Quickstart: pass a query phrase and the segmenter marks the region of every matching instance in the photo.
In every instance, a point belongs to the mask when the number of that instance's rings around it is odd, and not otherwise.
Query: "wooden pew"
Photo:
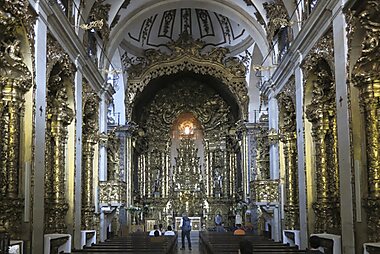
[[[97,253],[97,254],[118,252],[129,253],[166,253],[168,254],[175,253],[177,249],[177,235],[173,236],[165,236],[153,237],[140,234],[142,235],[130,235],[126,237],[122,238],[116,238],[94,245],[90,247],[87,247],[82,250],[75,250],[71,253]]]
[[[299,254],[301,253],[305,253],[305,251],[298,250],[297,247],[291,247],[287,245],[269,240],[261,236],[254,235],[236,236],[231,232],[222,233],[218,232],[200,232],[200,249],[201,253],[207,253],[211,254],[216,253],[238,253],[239,247],[239,243],[244,239],[248,240],[252,243],[253,247],[253,253],[273,253],[288,254],[295,253]]]

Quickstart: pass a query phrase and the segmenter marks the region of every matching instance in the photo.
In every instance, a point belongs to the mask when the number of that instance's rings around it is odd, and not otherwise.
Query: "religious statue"
[[[161,171],[162,170],[158,169],[157,168],[156,175],[153,185],[153,193],[159,192],[160,183]]]
[[[6,46],[5,52],[7,52],[10,58],[16,61],[20,61],[22,60],[20,52],[20,40],[15,40],[14,42],[7,45]]]
[[[222,223],[222,217],[219,212],[215,217],[214,219],[215,225],[221,225]]]
[[[221,174],[220,174],[218,170],[215,171],[214,182],[214,186],[216,191],[220,191],[222,188],[222,178],[223,178]]]

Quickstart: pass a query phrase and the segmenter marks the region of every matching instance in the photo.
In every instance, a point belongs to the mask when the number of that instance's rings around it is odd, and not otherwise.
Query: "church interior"
[[[380,2],[375,0],[57,0],[0,0],[0,235],[0,253],[68,253],[118,237],[127,237],[137,232],[148,232],[157,224],[170,225],[179,233],[182,213],[192,219],[192,230],[202,232],[213,231],[218,223],[228,230],[241,223],[250,234],[295,246],[304,252],[309,246],[309,237],[316,234],[326,246],[325,253],[380,253]]]

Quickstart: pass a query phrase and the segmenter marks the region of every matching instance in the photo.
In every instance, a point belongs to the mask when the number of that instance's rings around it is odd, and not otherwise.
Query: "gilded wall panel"
[[[31,75],[24,61],[24,57],[21,52],[21,47],[25,42],[17,30],[22,29],[23,23],[23,17],[26,16],[28,9],[28,1],[20,1],[14,2],[5,1],[0,7],[0,100],[0,194],[0,202],[4,209],[0,216],[0,225],[10,234],[12,238],[20,238],[21,230],[21,223],[20,219],[23,209],[23,200],[20,196],[19,189],[21,189],[19,178],[20,179],[22,175],[20,162],[21,132],[21,124],[24,112],[24,95],[32,86]]]
[[[315,224],[315,232],[327,232],[336,234],[340,234],[341,227],[340,222],[339,178],[336,121],[335,88],[333,70],[333,47],[332,36],[329,31],[313,48],[303,63],[303,67],[306,73],[307,83],[311,85],[312,94],[310,103],[306,107],[306,117],[312,125],[311,133],[315,154],[315,162],[314,167],[316,174],[314,181],[316,182],[316,199],[313,205],[314,212],[316,217]]]
[[[299,224],[298,185],[297,144],[296,122],[295,101],[292,97],[287,95],[286,92],[281,93],[278,99],[280,107],[280,139],[283,144],[283,150],[285,173],[285,227],[288,229],[299,229]]]
[[[45,180],[45,205],[46,209],[45,218],[45,233],[65,233],[67,230],[65,221],[65,217],[68,210],[68,204],[66,198],[65,189],[66,155],[66,151],[68,135],[68,126],[74,118],[74,113],[69,104],[69,90],[73,90],[73,75],[75,71],[74,65],[70,62],[69,58],[54,40],[50,37],[48,45],[48,82],[47,103],[46,144],[45,165],[46,169]]]
[[[367,213],[368,237],[370,242],[376,242],[380,241],[380,185],[379,142],[380,138],[379,127],[379,121],[380,117],[379,112],[380,106],[378,100],[380,96],[380,44],[379,42],[380,32],[379,28],[380,24],[379,14],[380,10],[380,4],[378,1],[370,0],[363,4],[358,4],[358,8],[353,14],[353,19],[358,22],[357,28],[352,28],[353,31],[357,29],[362,29],[364,33],[364,37],[361,46],[361,55],[354,67],[353,74],[354,85],[359,89],[360,97],[360,101],[365,120],[366,145],[367,169],[367,173],[366,177],[368,188],[368,193],[365,202],[365,206]]]
[[[228,49],[224,48],[215,48],[208,52],[203,52],[204,42],[197,40],[193,40],[187,33],[183,33],[177,41],[167,45],[171,51],[170,55],[164,54],[159,51],[151,49],[145,51],[144,57],[130,58],[125,54],[123,58],[124,67],[127,71],[129,76],[128,83],[128,88],[126,92],[126,103],[130,109],[126,114],[131,117],[133,107],[137,97],[153,79],[160,77],[178,73],[184,71],[189,71],[205,75],[210,75],[221,80],[228,88],[235,98],[239,105],[242,118],[246,119],[248,111],[248,92],[245,79],[246,68],[242,60],[236,57],[227,57]]]

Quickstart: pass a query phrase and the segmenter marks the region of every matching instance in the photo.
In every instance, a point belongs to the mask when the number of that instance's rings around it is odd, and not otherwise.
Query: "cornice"
[[[337,14],[331,12],[335,10],[340,12],[341,8],[334,8],[341,5],[340,0],[334,0],[330,1],[326,0],[321,0],[296,37],[292,42],[287,54],[278,66],[269,80],[272,80],[263,85],[262,91],[266,96],[276,96],[283,88],[286,84],[289,78],[293,75],[295,70],[301,63],[302,57],[306,56],[312,48],[327,31],[331,28],[332,22],[332,17]],[[273,94],[271,95],[271,90]]]
[[[74,30],[72,24],[70,24],[67,18],[57,4],[50,4],[51,1],[39,1],[38,4],[39,9],[38,13],[43,15],[47,20],[47,25],[49,30],[69,56],[72,62],[77,64],[82,71],[83,75],[88,81],[93,90],[99,95],[109,89],[108,93],[111,93],[111,98],[114,90],[111,86],[107,86],[105,80],[95,65],[88,56],[84,47]],[[35,3],[31,6],[36,7]]]

